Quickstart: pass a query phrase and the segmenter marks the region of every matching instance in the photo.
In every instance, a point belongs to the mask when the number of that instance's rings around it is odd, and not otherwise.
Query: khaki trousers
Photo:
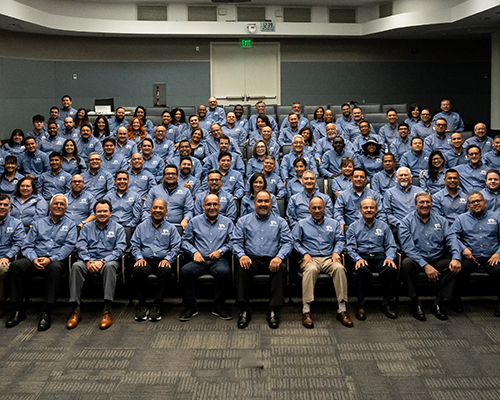
[[[325,257],[313,257],[313,262],[307,263],[302,269],[303,274],[302,285],[302,290],[303,304],[314,302],[314,287],[320,273],[327,273],[332,279],[338,302],[344,301],[348,302],[348,288],[347,284],[346,271],[343,265],[337,262],[333,263],[330,256]]]

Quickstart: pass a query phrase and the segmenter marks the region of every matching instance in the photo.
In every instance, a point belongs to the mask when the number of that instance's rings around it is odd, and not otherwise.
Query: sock
[[[309,313],[310,311],[310,303],[304,303],[303,306],[303,311],[302,309],[303,314],[305,313]]]
[[[345,312],[347,311],[346,304],[346,302],[345,301],[341,301],[339,304],[338,311],[338,313]]]
[[[75,302],[73,303],[72,304],[74,313],[75,312],[79,312],[81,311],[80,304],[79,304]]]
[[[440,305],[442,300],[442,298],[438,296],[437,296],[434,301],[433,304],[434,307]]]
[[[110,300],[105,300],[104,305],[104,312],[111,312],[112,308],[112,301]]]

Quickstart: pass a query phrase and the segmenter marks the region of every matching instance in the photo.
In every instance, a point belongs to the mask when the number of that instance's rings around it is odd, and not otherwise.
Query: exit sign
[[[244,48],[251,48],[252,46],[252,40],[250,39],[241,39],[241,47]]]

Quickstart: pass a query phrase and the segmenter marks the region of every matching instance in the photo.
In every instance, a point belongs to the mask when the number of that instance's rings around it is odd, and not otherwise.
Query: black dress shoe
[[[459,313],[463,313],[464,311],[463,305],[461,299],[459,298],[460,299],[453,300],[449,302],[449,305],[451,309],[455,312]]]
[[[500,304],[499,304],[494,312],[494,316],[496,317],[500,317]]]
[[[277,329],[279,326],[279,320],[278,316],[275,311],[270,311],[267,316],[268,324],[271,329]]]
[[[239,316],[237,324],[239,329],[245,329],[248,325],[251,320],[251,313],[246,311],[242,311]]]
[[[20,309],[15,309],[10,318],[7,320],[6,325],[7,328],[11,328],[16,326],[22,321],[26,319],[26,315],[25,311]]]
[[[366,313],[363,305],[359,305],[357,309],[355,315],[358,320],[366,320]]]
[[[412,314],[414,318],[420,321],[426,321],[426,317],[421,306],[422,305],[418,305],[414,307],[413,308]]]
[[[437,318],[440,320],[447,320],[447,316],[446,312],[442,309],[440,305],[435,305],[434,307],[433,305],[432,311],[436,318]]]
[[[383,304],[381,307],[381,312],[391,319],[397,319],[397,317],[398,317],[396,312],[390,308],[389,304]]]
[[[51,326],[51,317],[49,313],[45,312],[43,312],[41,316],[40,320],[38,324],[38,331],[44,331],[48,330]]]

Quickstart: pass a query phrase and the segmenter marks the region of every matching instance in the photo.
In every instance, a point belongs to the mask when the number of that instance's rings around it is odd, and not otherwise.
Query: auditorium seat
[[[382,110],[385,114],[389,109],[394,108],[398,114],[406,114],[408,109],[408,107],[406,103],[404,104],[394,104],[384,105],[382,106]]]

